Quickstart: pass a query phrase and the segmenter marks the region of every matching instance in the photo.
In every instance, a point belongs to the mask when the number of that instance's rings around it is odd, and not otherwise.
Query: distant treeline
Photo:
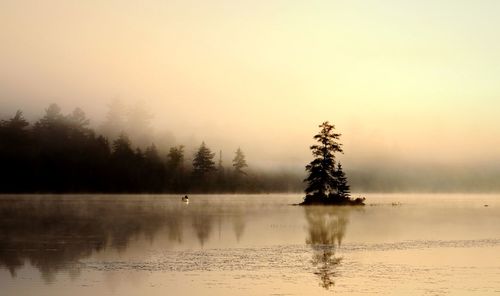
[[[216,165],[215,155],[205,143],[201,143],[191,162],[186,164],[184,146],[180,145],[171,147],[165,152],[159,152],[154,143],[139,145],[132,143],[127,134],[122,132],[113,139],[99,134],[89,126],[89,120],[81,109],[77,108],[72,113],[65,115],[55,103],[46,109],[42,118],[31,124],[23,117],[22,111],[17,111],[13,117],[0,121],[0,192],[19,193],[62,193],[66,192],[143,193],[228,192],[271,192],[302,191],[302,184],[300,176],[283,173],[258,173],[249,171],[245,156],[241,148],[236,151],[231,166],[225,167],[220,158]],[[110,111],[107,124],[108,129],[115,122],[108,120],[113,117]],[[140,136],[140,128],[136,126],[135,134]]]

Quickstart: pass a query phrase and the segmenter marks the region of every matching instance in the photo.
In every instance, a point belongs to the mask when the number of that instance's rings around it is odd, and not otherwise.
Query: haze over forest
[[[500,118],[497,114],[500,107],[500,42],[498,38],[500,5],[497,1],[357,1],[160,1],[22,1],[6,0],[0,3],[0,119],[12,117],[19,108],[31,122],[38,120],[50,103],[58,103],[65,114],[77,107],[82,108],[91,120],[91,125],[98,133],[111,104],[119,99],[125,106],[125,113],[141,108],[152,115],[150,123],[140,129],[143,134],[149,133],[158,147],[185,145],[187,157],[204,141],[215,153],[222,149],[225,164],[229,164],[237,148],[242,147],[251,170],[292,172],[300,176],[311,157],[309,147],[320,123],[328,119],[342,135],[345,154],[340,158],[355,190],[395,191],[399,190],[450,191],[500,191]]]

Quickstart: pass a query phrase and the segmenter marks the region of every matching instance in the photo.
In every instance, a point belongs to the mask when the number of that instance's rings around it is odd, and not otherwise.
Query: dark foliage
[[[170,148],[169,152],[167,155],[166,167],[167,171],[167,188],[169,188],[171,192],[178,193],[187,191],[187,180],[185,172],[184,159],[184,146],[180,145],[180,146]]]
[[[225,192],[259,192],[300,191],[300,180],[298,176],[282,174],[249,174],[242,170],[247,166],[242,150],[236,153],[234,170],[225,172],[220,159],[218,169],[214,161],[214,153],[203,143],[194,156],[192,167],[185,167],[185,154],[183,146],[171,147],[169,151],[163,155],[154,144],[137,143],[133,143],[125,132],[118,133],[109,140],[105,136],[97,135],[89,125],[89,120],[80,108],[65,116],[57,104],[52,104],[45,111],[45,115],[32,125],[24,118],[22,112],[18,111],[12,118],[0,121],[0,193],[59,193],[76,192],[144,193]],[[106,128],[118,132],[120,128],[113,116],[108,114]]]
[[[213,191],[216,180],[214,173],[217,171],[214,160],[215,153],[212,153],[203,141],[201,145],[195,154],[193,160],[193,165],[192,178],[196,185],[197,191],[208,192]]]
[[[211,152],[211,150],[206,146],[203,141],[198,150],[195,154],[193,161],[193,176],[200,178],[204,178],[216,170],[214,159],[215,154]]]
[[[335,126],[327,122],[323,122],[320,126],[320,132],[313,137],[319,143],[310,147],[314,158],[306,167],[306,171],[310,174],[304,181],[308,183],[305,190],[306,196],[302,204],[331,204],[335,205],[358,204],[362,204],[362,200],[350,200],[349,186],[341,165],[336,166],[336,162],[335,153],[343,153],[342,145],[339,141],[341,134],[335,132]]]
[[[342,168],[342,166],[340,162],[337,165],[336,171],[337,183],[337,196],[338,194],[340,200],[349,200],[350,198],[350,187],[348,183],[347,178]]]

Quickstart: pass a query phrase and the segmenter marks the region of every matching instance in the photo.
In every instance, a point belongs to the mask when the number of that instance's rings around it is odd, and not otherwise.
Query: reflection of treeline
[[[301,186],[300,177],[284,174],[251,174],[246,171],[247,164],[241,148],[236,151],[231,168],[224,168],[221,158],[216,166],[215,154],[203,142],[196,152],[191,165],[185,162],[186,157],[183,145],[171,147],[165,152],[159,151],[154,143],[143,144],[150,139],[146,136],[140,137],[141,120],[145,121],[148,117],[142,111],[131,114],[138,126],[128,123],[129,129],[140,144],[133,144],[126,133],[112,134],[118,130],[116,117],[111,111],[101,129],[108,137],[97,134],[89,125],[89,121],[82,110],[77,108],[70,114],[64,115],[56,104],[52,104],[46,110],[44,116],[33,124],[24,119],[20,110],[11,118],[0,121],[0,161],[2,168],[0,175],[0,192],[254,192],[299,191]]]
[[[152,237],[164,226],[170,226],[164,218],[166,213],[149,205],[144,204],[131,206],[117,202],[112,204],[91,202],[87,203],[67,201],[50,202],[42,201],[38,202],[21,200],[17,199],[10,201],[3,200],[0,204],[0,265],[8,268],[12,275],[28,261],[41,272],[44,279],[50,283],[58,270],[67,270],[73,278],[79,274],[79,260],[88,257],[93,253],[109,248],[120,251],[126,249],[131,239],[140,235],[147,237]]]
[[[32,197],[21,198],[17,197],[11,199],[3,198],[0,204],[0,270],[3,266],[8,269],[12,276],[16,276],[18,270],[28,263],[40,271],[44,280],[48,282],[53,281],[56,274],[61,271],[68,272],[71,277],[77,277],[82,267],[81,261],[97,253],[107,251],[126,251],[132,242],[144,240],[150,242],[157,240],[165,247],[173,243],[179,243],[190,238],[184,231],[192,231],[201,247],[210,240],[216,223],[223,224],[229,223],[233,228],[235,237],[238,241],[245,229],[244,210],[238,207],[207,207],[203,205],[186,207],[182,204],[166,206],[153,200],[135,200],[126,202],[113,198],[99,197],[79,198],[74,197],[51,197],[39,199]]]

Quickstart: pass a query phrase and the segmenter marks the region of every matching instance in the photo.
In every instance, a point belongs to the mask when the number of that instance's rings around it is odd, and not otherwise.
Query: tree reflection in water
[[[192,218],[192,225],[197,237],[200,244],[203,247],[205,243],[209,238],[212,232],[212,226],[214,222],[214,216],[211,212],[203,210],[204,206],[196,210]]]
[[[12,276],[16,277],[16,271],[28,262],[40,271],[43,279],[47,282],[53,282],[55,274],[61,270],[67,271],[71,277],[79,276],[81,264],[80,260],[89,257],[93,254],[107,249],[111,249],[119,252],[126,250],[130,242],[140,237],[152,241],[160,229],[167,228],[172,239],[178,239],[178,234],[181,233],[180,226],[168,219],[164,219],[166,213],[162,208],[142,202],[132,203],[122,203],[109,200],[75,200],[46,198],[47,200],[33,198],[29,199],[16,198],[0,202],[0,266],[5,266],[10,272]]]
[[[308,206],[304,208],[305,212],[305,216],[308,224],[308,236],[305,242],[312,247],[313,252],[312,263],[316,269],[314,273],[320,278],[320,286],[326,289],[329,289],[335,285],[334,279],[336,275],[336,268],[340,263],[342,258],[335,255],[337,249],[341,244],[344,237],[348,220],[348,213],[349,209],[344,207],[326,206]]]
[[[237,241],[239,242],[240,240],[243,235],[245,228],[245,218],[241,210],[239,211],[234,211],[236,212],[232,215],[232,219],[233,230]]]
[[[6,267],[15,278],[17,270],[28,263],[40,271],[43,279],[47,282],[54,282],[57,272],[66,272],[73,278],[78,276],[84,266],[82,260],[93,257],[97,253],[108,253],[123,252],[130,247],[131,242],[158,241],[160,248],[169,248],[169,244],[187,244],[196,242],[202,247],[207,245],[217,228],[232,231],[237,242],[243,237],[248,216],[248,205],[229,205],[213,203],[207,204],[191,204],[187,207],[180,203],[144,198],[105,196],[101,198],[83,197],[51,197],[45,196],[39,199],[28,197],[16,197],[0,200],[0,268]],[[309,206],[303,208],[308,226],[307,243],[313,250],[312,262],[322,287],[328,289],[333,286],[337,267],[342,259],[336,255],[337,248],[342,244],[346,229],[349,208],[328,206]]]
[[[40,198],[32,197],[17,197],[0,199],[0,268],[4,267],[8,269],[12,277],[16,276],[17,271],[27,263],[39,270],[44,281],[48,283],[53,282],[57,273],[61,271],[67,272],[73,279],[79,275],[82,267],[81,260],[91,257],[95,254],[109,250],[113,252],[122,252],[128,249],[131,242],[144,240],[152,242],[160,237],[168,238],[164,243],[184,243],[184,231],[192,230],[202,248],[212,234],[215,217],[222,217],[221,223],[232,223],[237,241],[241,236],[245,227],[244,212],[240,207],[227,207],[200,205],[187,207],[183,204],[173,203],[166,205],[164,200],[155,200],[113,197],[96,198],[88,197],[73,197],[69,198],[44,196]]]

